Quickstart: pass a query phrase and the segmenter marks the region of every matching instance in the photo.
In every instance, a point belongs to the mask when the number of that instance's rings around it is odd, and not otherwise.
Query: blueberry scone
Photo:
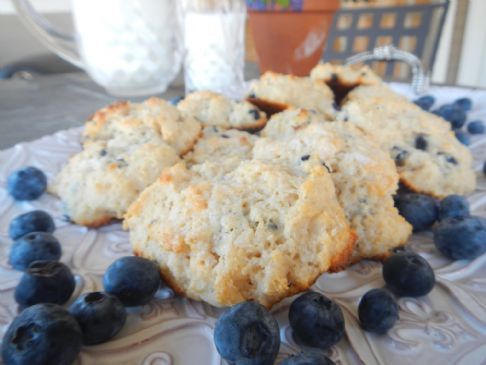
[[[217,178],[201,164],[189,169],[182,163],[165,170],[157,181],[144,191],[128,210],[124,222],[124,227],[130,230],[130,238],[135,254],[155,260],[159,263],[162,275],[174,289],[190,298],[204,301],[216,306],[228,306],[247,300],[255,300],[268,307],[286,297],[308,288],[321,273],[333,267],[340,267],[346,264],[354,243],[354,237],[336,197],[332,181],[325,168],[319,165],[314,165],[306,176],[298,176],[272,164],[251,160],[242,162],[234,170]]]
[[[184,159],[190,166],[203,163],[208,161],[208,169],[211,161],[215,176],[226,172],[230,171],[235,167],[243,160],[251,159],[252,154],[251,152],[255,142],[258,138],[257,136],[246,132],[233,129],[227,130],[222,130],[216,127],[204,127],[202,136],[198,141],[191,152],[185,155]]]
[[[330,88],[324,82],[306,77],[301,77],[279,74],[271,72],[267,72],[258,79],[252,82],[248,96],[249,101],[264,110],[270,115],[284,110],[291,107],[303,108],[316,111],[330,117],[334,116],[334,96]]]
[[[364,131],[380,145],[394,160],[402,183],[413,191],[429,194],[439,198],[454,194],[467,194],[475,189],[475,176],[472,166],[472,157],[470,151],[457,140],[448,122],[437,116],[427,112],[391,90],[384,84],[372,86],[360,86],[349,93],[338,118],[349,122],[357,126]]]
[[[327,63],[320,63],[311,70],[310,77],[315,80],[320,80],[329,85],[338,84],[343,86],[341,87],[351,87],[363,85],[374,85],[381,84],[382,81],[380,77],[375,73],[366,65],[343,65]]]
[[[411,227],[394,207],[393,195],[398,187],[398,174],[390,157],[353,125],[345,122],[325,122],[318,114],[299,109],[290,109],[273,116],[261,133],[262,137],[257,141],[253,150],[253,157],[291,169],[295,174],[307,171],[316,161],[327,168],[335,185],[339,201],[343,208],[352,228],[356,231],[358,238],[352,259],[354,262],[362,258],[385,258],[392,249],[406,243],[412,231]]]
[[[118,102],[108,106],[96,112],[86,124],[84,134],[84,144],[90,143],[94,141],[109,140],[115,137],[119,133],[125,133],[140,134],[147,129],[138,130],[143,127],[148,127],[153,130],[160,136],[163,141],[176,150],[178,154],[182,155],[190,150],[199,136],[201,129],[201,125],[195,118],[188,114],[180,111],[175,107],[163,99],[152,97],[141,103]]]
[[[267,119],[265,113],[247,101],[234,101],[221,94],[208,91],[198,91],[188,95],[178,103],[177,108],[193,116],[205,126],[215,126],[222,129],[228,129],[233,128],[243,130],[252,130],[261,129],[266,123]]]

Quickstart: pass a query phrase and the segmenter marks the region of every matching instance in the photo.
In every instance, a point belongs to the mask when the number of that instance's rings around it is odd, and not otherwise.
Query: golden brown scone
[[[316,161],[327,167],[335,185],[339,200],[351,225],[358,235],[358,240],[353,255],[353,262],[363,258],[384,258],[395,248],[406,243],[412,231],[412,227],[399,215],[392,197],[398,188],[398,176],[393,162],[390,157],[357,128],[353,124],[342,122],[325,122],[319,114],[300,109],[289,109],[284,112],[274,115],[261,133],[262,137],[255,144],[252,157],[289,168],[296,173],[303,173]]]
[[[190,298],[204,301],[216,306],[228,306],[247,300],[255,300],[268,307],[288,296],[309,288],[320,274],[332,268],[346,265],[349,253],[354,244],[354,238],[336,197],[333,183],[325,168],[319,165],[314,165],[306,176],[297,176],[280,167],[262,162],[249,160],[241,162],[234,170],[222,176],[214,177],[211,170],[205,169],[205,164],[197,165],[190,170],[183,164],[178,164],[164,171],[161,177],[142,193],[126,214],[124,227],[130,230],[130,238],[135,254],[155,260],[159,263],[162,275],[174,289]]]
[[[152,129],[160,136],[163,141],[176,150],[178,154],[182,155],[189,151],[193,146],[200,134],[201,128],[201,124],[192,116],[180,111],[163,99],[152,97],[141,103],[119,102],[110,105],[96,112],[86,124],[84,134],[84,144],[94,141],[107,140],[114,138],[119,132],[128,133],[141,134],[137,129],[146,126]]]
[[[457,140],[448,122],[437,116],[427,112],[391,90],[385,84],[371,86],[360,86],[349,93],[338,118],[349,122],[360,128],[381,146],[394,160],[402,183],[414,191],[429,194],[439,198],[454,194],[466,194],[475,190],[475,176],[472,166],[472,157],[470,151]]]
[[[270,115],[284,110],[290,107],[303,108],[316,111],[328,117],[332,117],[335,111],[333,107],[334,96],[330,88],[325,84],[318,80],[314,80],[308,77],[301,77],[279,74],[271,72],[266,72],[260,79],[253,81],[250,86],[250,90],[248,96],[248,100],[259,107]]]
[[[177,108],[191,115],[201,122],[205,126],[214,126],[223,129],[228,129],[233,128],[241,130],[254,130],[261,129],[267,122],[266,114],[255,106],[247,101],[234,101],[221,94],[208,91],[198,91],[188,95],[178,103]]]

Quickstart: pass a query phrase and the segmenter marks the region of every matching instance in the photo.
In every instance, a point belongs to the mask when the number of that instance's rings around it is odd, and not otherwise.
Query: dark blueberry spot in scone
[[[336,73],[332,73],[331,76],[330,81],[334,83],[338,82],[338,75]]]
[[[278,226],[271,218],[268,222],[267,227],[271,230],[278,230]]]
[[[128,166],[128,163],[123,159],[117,159],[116,161],[119,168],[123,168]]]
[[[309,160],[310,156],[311,155],[304,155],[301,157],[301,161],[305,161]]]
[[[260,113],[259,111],[255,109],[251,109],[250,111],[249,109],[249,112],[253,117],[256,121],[257,120],[260,118]]]
[[[346,122],[350,121],[349,120],[347,116],[345,117],[344,117],[343,121]]]
[[[328,173],[331,173],[331,169],[329,168],[325,162],[321,162],[322,165],[327,169]]]
[[[220,136],[223,138],[227,139],[230,137],[226,134],[221,134]]]
[[[409,152],[401,147],[395,146],[392,149],[392,154],[393,152],[395,162],[397,166],[404,166],[407,159],[409,155]]]
[[[423,135],[420,135],[416,137],[415,142],[415,148],[419,149],[424,151],[427,150],[428,144],[427,138]]]
[[[335,102],[333,102],[332,107],[333,105],[333,109],[337,111],[341,111],[341,107]]]
[[[446,161],[447,162],[453,165],[457,165],[458,163],[457,159],[450,155],[443,152],[438,152],[437,155],[439,156],[443,156]]]
[[[107,155],[107,151],[104,149],[102,149],[99,154],[100,154],[101,157],[103,157]]]
[[[256,99],[257,98],[255,93],[253,92],[249,94],[248,97],[248,98],[252,99]]]

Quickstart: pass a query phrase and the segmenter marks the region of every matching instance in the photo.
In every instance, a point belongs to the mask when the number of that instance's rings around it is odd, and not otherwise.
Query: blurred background
[[[433,27],[422,30],[433,40],[427,40],[426,49],[422,58],[432,72],[432,83],[453,84],[486,88],[486,0],[451,0],[447,2],[448,10],[442,21],[441,14],[425,19],[420,12],[407,16],[405,22],[412,26],[421,26],[421,22],[433,23]],[[366,14],[353,12],[378,6],[388,8],[406,5],[427,4],[443,4],[445,1],[421,0],[374,0],[362,1],[341,0],[341,9],[336,16],[325,47],[327,54],[337,58],[340,54],[344,56],[369,49],[376,45],[390,43],[397,31],[404,33],[403,29],[393,29],[399,25],[397,15],[392,12],[381,14],[379,27],[389,30],[390,35],[379,35],[373,39],[374,46],[364,37],[359,38],[360,30],[374,26],[372,17]],[[27,30],[18,17],[10,0],[0,0],[0,70],[6,66],[19,65],[28,68],[40,69],[44,72],[61,73],[76,69],[53,54]],[[32,4],[54,24],[64,29],[71,29],[70,0],[32,0]],[[251,31],[247,28],[245,59],[252,62],[257,60],[257,54]],[[395,45],[401,48],[414,50],[416,40],[401,37]],[[401,71],[398,67],[393,73],[398,77]],[[435,55],[431,60],[430,52]],[[435,30],[439,34],[432,34]]]

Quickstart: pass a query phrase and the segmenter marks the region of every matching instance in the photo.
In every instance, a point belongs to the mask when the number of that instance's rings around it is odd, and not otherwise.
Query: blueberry
[[[467,200],[463,196],[455,195],[450,195],[445,198],[440,202],[439,209],[439,220],[442,220],[446,218],[453,217],[466,217],[470,215],[469,208],[469,204]]]
[[[455,101],[454,104],[455,105],[459,107],[466,112],[471,110],[472,108],[472,100],[469,98],[460,98]]]
[[[336,365],[333,361],[326,356],[321,353],[317,352],[303,352],[289,357],[288,357],[282,362],[278,365]]]
[[[71,365],[80,351],[81,345],[81,330],[76,320],[63,308],[54,304],[38,304],[24,310],[13,321],[8,328],[2,342],[2,357],[5,365]]]
[[[16,217],[10,222],[9,229],[9,237],[15,240],[29,233],[34,232],[45,232],[52,233],[55,229],[55,225],[53,220],[51,216],[47,213],[43,211],[39,210],[36,210],[20,215]]]
[[[103,284],[106,292],[119,298],[125,306],[137,306],[146,304],[151,300],[158,289],[161,282],[158,266],[152,261],[141,257],[131,256],[127,256],[118,259],[111,264],[107,269],[103,277]]]
[[[432,197],[425,195],[413,193],[399,194],[395,199],[395,204],[401,215],[413,226],[413,230],[416,232],[426,230],[431,227],[438,217],[438,209],[436,201]]]
[[[367,331],[380,334],[384,334],[394,326],[395,322],[399,319],[398,306],[393,296],[387,291],[387,290],[379,288],[381,289],[373,289],[369,291],[361,298],[358,309],[359,318],[362,328]]]
[[[467,129],[470,134],[483,134],[485,131],[484,123],[483,122],[479,120],[474,120],[476,121],[472,121],[468,124]]]
[[[278,353],[280,345],[279,327],[277,322],[273,316],[261,305],[255,302],[244,302],[227,309],[217,320],[214,332],[214,340],[217,351],[221,356],[229,362],[239,365],[272,365]]]
[[[26,167],[16,171],[9,175],[7,182],[7,189],[9,193],[15,200],[22,201],[34,200],[40,197],[45,192],[47,185],[47,179],[44,173],[36,167]]]
[[[416,137],[415,142],[415,148],[419,149],[424,151],[427,150],[428,144],[428,142],[425,136],[424,135],[420,135]]]
[[[433,112],[440,116],[451,124],[453,129],[457,129],[461,128],[464,124],[466,120],[466,114],[464,110],[460,107],[454,104],[445,104],[438,109]]]
[[[428,111],[432,107],[435,102],[435,98],[431,95],[424,95],[426,96],[422,96],[415,100],[414,99],[414,103],[424,110]]]
[[[289,319],[293,332],[294,338],[304,345],[326,349],[340,341],[344,334],[344,319],[343,314],[340,308],[336,303],[319,293],[310,291],[296,298],[291,305],[289,311]]]
[[[466,132],[460,130],[456,130],[455,133],[456,138],[464,145],[470,145],[471,142],[470,137]]]
[[[25,307],[40,303],[45,303],[64,304],[71,296],[75,288],[75,279],[70,269],[65,264],[55,261],[33,261],[22,276],[18,285],[15,291],[15,299],[19,305]]]
[[[92,345],[102,343],[107,341],[117,334],[121,329],[126,321],[127,314],[123,305],[117,297],[100,292],[92,292],[81,295],[70,307],[69,311],[76,319],[81,327],[84,345]]]
[[[184,96],[177,96],[175,97],[170,99],[169,102],[171,104],[175,106],[178,105],[179,102],[184,99]]]
[[[58,261],[61,256],[61,247],[58,240],[54,236],[49,233],[41,232],[31,232],[16,240],[13,244],[10,250],[9,261],[13,268],[21,271],[26,270],[33,261],[43,260],[54,261]]]
[[[382,271],[383,277],[389,289],[395,294],[399,296],[419,297],[428,294],[432,289],[435,283],[435,276],[433,270],[425,259],[415,253],[407,251],[403,251],[394,254],[384,261]]]
[[[486,252],[486,219],[477,217],[453,217],[442,220],[434,229],[434,242],[439,251],[445,256],[453,260],[466,259],[472,259],[477,257]]]
[[[260,116],[260,111],[256,109],[253,109],[249,110],[249,112],[253,117],[255,120],[259,120],[261,115]]]

